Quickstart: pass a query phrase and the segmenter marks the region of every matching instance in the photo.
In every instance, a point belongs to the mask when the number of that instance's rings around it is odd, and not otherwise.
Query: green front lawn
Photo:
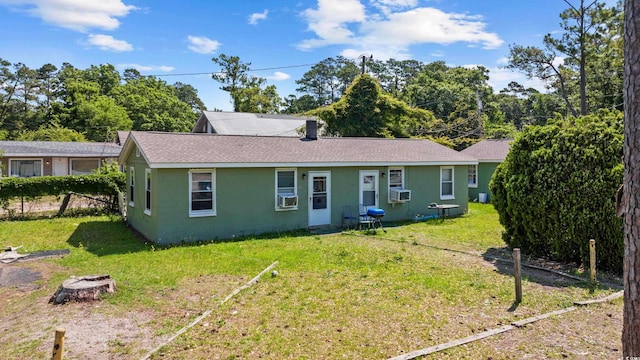
[[[502,248],[501,228],[491,205],[471,204],[467,215],[442,222],[432,220],[387,227],[387,233],[367,234],[357,231],[324,235],[311,235],[305,232],[205,244],[159,248],[141,241],[118,219],[106,217],[69,218],[30,221],[0,222],[0,247],[23,245],[26,252],[67,248],[72,252],[64,258],[37,261],[48,266],[39,288],[17,296],[14,287],[0,287],[1,324],[11,314],[24,313],[39,317],[40,325],[17,325],[10,331],[0,332],[0,353],[9,354],[7,359],[21,359],[26,348],[42,359],[49,351],[50,329],[62,321],[56,307],[45,302],[63,280],[72,275],[109,274],[116,280],[119,291],[103,300],[99,308],[75,304],[63,306],[71,317],[76,309],[113,318],[126,318],[133,314],[148,314],[139,326],[152,335],[134,340],[109,339],[113,358],[136,359],[207,310],[212,309],[212,314],[159,352],[154,358],[186,359],[215,358],[317,359],[322,358],[386,358],[463,337],[520,319],[569,306],[575,301],[610,294],[612,290],[594,289],[586,284],[569,286],[544,282],[526,275],[523,285],[524,301],[514,308],[514,285],[510,272],[485,260],[482,255],[492,248]],[[221,306],[222,299],[276,261],[279,276],[268,275]],[[480,348],[474,355],[487,357],[490,353]],[[447,352],[454,358],[458,350]]]

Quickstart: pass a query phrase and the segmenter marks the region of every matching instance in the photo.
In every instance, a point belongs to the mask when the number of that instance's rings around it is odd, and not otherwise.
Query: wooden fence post
[[[55,339],[54,343],[52,356],[51,360],[63,360],[64,341],[65,329],[60,328],[55,330]]]
[[[516,303],[520,303],[522,301],[522,297],[521,274],[521,256],[519,247],[513,250],[514,264],[515,289],[516,295]]]
[[[591,283],[595,283],[596,279],[596,258],[595,241],[594,239],[590,239],[589,245],[590,251],[590,277]]]

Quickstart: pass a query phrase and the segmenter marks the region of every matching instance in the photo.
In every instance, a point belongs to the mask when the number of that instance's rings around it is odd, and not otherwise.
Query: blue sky
[[[178,81],[196,86],[202,100],[209,109],[232,110],[228,94],[219,90],[219,84],[205,73],[220,71],[210,58],[222,54],[239,56],[243,62],[250,62],[253,69],[269,69],[253,72],[276,86],[281,97],[296,93],[296,81],[314,64],[326,58],[341,55],[355,60],[364,53],[378,59],[413,59],[427,63],[441,60],[452,66],[485,65],[490,71],[490,83],[496,92],[512,80],[542,89],[539,83],[529,81],[521,75],[502,68],[511,44],[540,46],[543,35],[560,31],[560,12],[568,6],[561,0],[516,1],[512,0],[453,0],[200,0],[196,1],[130,0],[0,0],[0,22],[5,32],[0,38],[0,57],[13,63],[22,62],[35,69],[49,62],[59,67],[65,61],[81,69],[109,62],[119,69],[136,68],[144,75],[158,75],[170,84]]]

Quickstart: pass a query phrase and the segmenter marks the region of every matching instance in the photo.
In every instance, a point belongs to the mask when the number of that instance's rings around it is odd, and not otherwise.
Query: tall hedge
[[[75,192],[85,194],[115,196],[120,192],[124,191],[126,182],[126,177],[124,173],[118,172],[113,172],[106,174],[94,174],[78,176],[46,176],[27,178],[8,177],[0,178],[0,200],[6,200],[17,197],[36,197],[50,195],[57,195],[64,194],[68,192]]]
[[[623,179],[623,112],[602,111],[597,114],[576,118],[556,119],[543,126],[532,126],[525,128],[512,144],[506,160],[499,165],[490,183],[494,206],[505,229],[503,236],[505,242],[512,248],[520,248],[525,253],[563,261],[589,263],[589,239],[596,239],[598,269],[622,272],[623,250],[623,220],[615,216],[615,194]]]

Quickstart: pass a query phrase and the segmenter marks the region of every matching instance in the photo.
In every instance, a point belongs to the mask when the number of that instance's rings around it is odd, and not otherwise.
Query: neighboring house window
[[[99,159],[70,159],[71,171],[71,175],[85,175],[90,174],[99,167]]]
[[[189,213],[190,216],[211,216],[216,215],[215,179],[215,170],[191,170],[189,173],[190,208]]]
[[[440,172],[440,198],[443,200],[450,199],[454,199],[454,167],[441,167]]]
[[[145,208],[144,213],[150,216],[151,212],[151,190],[152,192],[151,183],[151,169],[145,169]]]
[[[133,207],[135,203],[134,201],[135,187],[135,169],[134,167],[130,167],[129,176],[129,205]]]
[[[392,189],[404,189],[404,168],[388,168],[388,185],[389,189],[388,193],[390,194]],[[389,202],[391,202],[391,198],[389,196]]]
[[[26,178],[31,177],[42,176],[42,159],[11,159],[9,165],[9,176],[18,177],[22,177]]]
[[[276,189],[275,193],[276,199],[276,210],[293,210],[297,209],[297,173],[296,169],[276,169]]]
[[[477,182],[477,175],[478,165],[469,165],[468,168],[468,186],[472,188],[477,188],[478,183]]]

